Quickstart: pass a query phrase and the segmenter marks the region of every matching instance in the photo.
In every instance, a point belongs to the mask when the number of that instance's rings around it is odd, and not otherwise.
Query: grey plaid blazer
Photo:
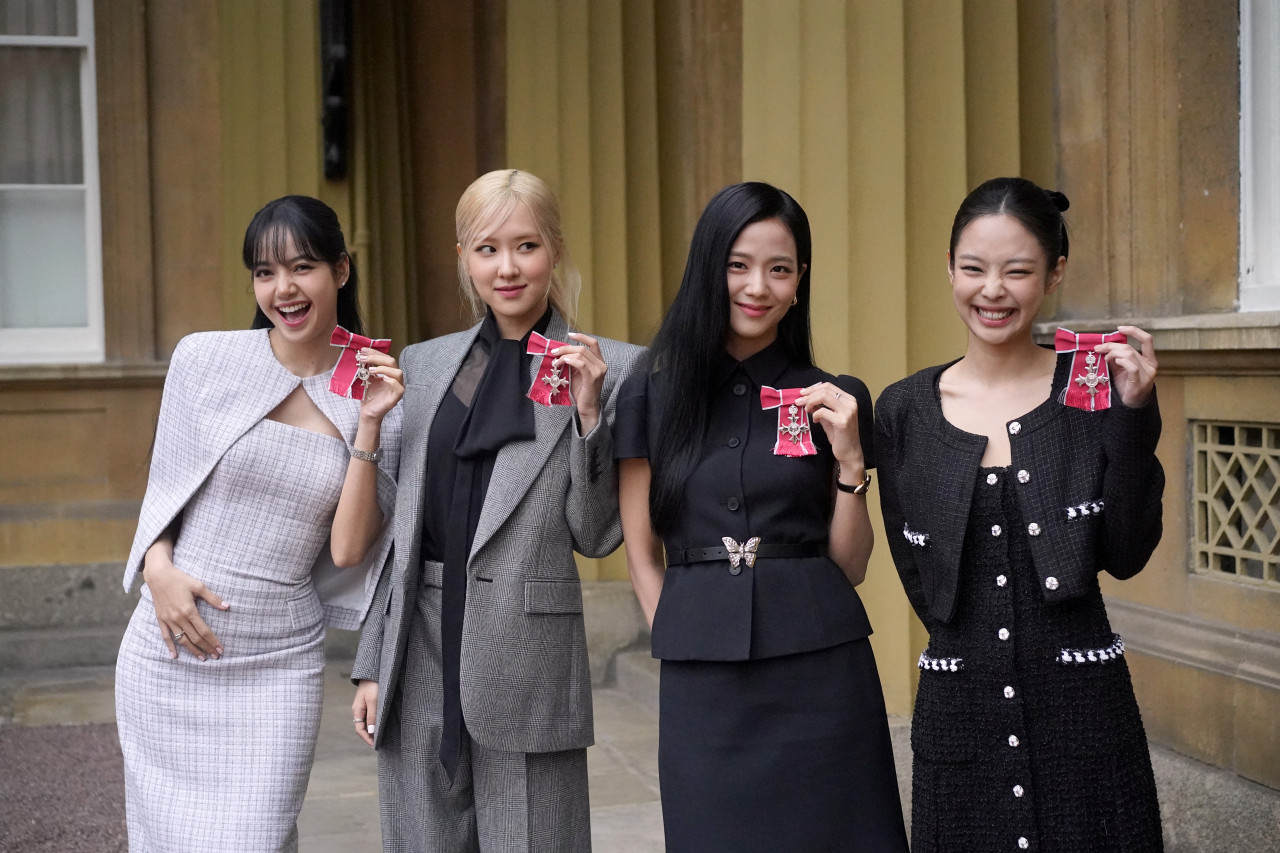
[[[616,470],[612,457],[612,426],[617,392],[643,348],[602,338],[599,347],[608,366],[601,393],[601,420],[588,436],[578,436],[573,407],[535,406],[536,439],[509,443],[497,456],[468,563],[468,584],[461,653],[461,703],[469,733],[483,747],[510,752],[545,752],[584,748],[593,742],[590,678],[582,612],[582,595],[573,551],[592,558],[610,553],[621,543]],[[420,585],[439,586],[442,565],[420,559],[428,436],[435,413],[479,331],[479,326],[405,348],[400,361],[405,372],[404,418],[391,570],[384,573],[362,634],[352,677],[380,683],[376,736],[379,743],[405,667],[405,647]],[[569,327],[555,311],[545,336],[562,341]],[[532,383],[538,361],[530,357],[529,378]]]

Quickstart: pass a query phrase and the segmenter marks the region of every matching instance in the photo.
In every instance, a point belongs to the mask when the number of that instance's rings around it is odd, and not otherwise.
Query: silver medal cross
[[[1099,386],[1105,386],[1109,381],[1107,375],[1099,373],[1099,360],[1097,354],[1093,352],[1088,352],[1085,357],[1086,373],[1076,376],[1074,380],[1077,384],[1084,387],[1091,399],[1091,406],[1096,400],[1096,396],[1101,390]]]
[[[799,422],[798,415],[799,410],[797,406],[793,404],[788,407],[788,422],[779,426],[778,431],[786,437],[794,444],[798,444],[802,441],[804,434],[809,432],[810,428],[807,424]]]
[[[366,395],[368,390],[371,374],[366,363],[366,357],[362,354],[358,353],[356,357],[357,363],[357,369],[355,375],[356,380],[363,384],[363,391]]]
[[[542,381],[550,386],[552,390],[552,394],[556,394],[565,386],[569,384],[569,379],[562,376],[559,367],[552,367],[549,374],[543,376]]]

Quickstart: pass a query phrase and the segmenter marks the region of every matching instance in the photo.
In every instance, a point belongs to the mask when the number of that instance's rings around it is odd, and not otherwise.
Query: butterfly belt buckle
[[[731,537],[722,537],[722,541],[728,553],[728,558],[732,568],[738,568],[743,561],[749,567],[754,567],[760,542],[760,537],[752,537],[740,544]]]

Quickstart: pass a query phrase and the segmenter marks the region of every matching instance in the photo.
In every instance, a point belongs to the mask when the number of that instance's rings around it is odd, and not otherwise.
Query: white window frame
[[[83,163],[83,184],[0,184],[0,190],[17,189],[49,191],[82,190],[85,198],[85,237],[87,326],[77,327],[0,329],[0,365],[30,363],[77,363],[100,362],[104,360],[104,320],[100,185],[99,176],[97,103],[93,0],[77,0],[77,36],[48,36],[0,35],[0,46],[74,48],[81,48],[80,79]]]
[[[1240,242],[1239,307],[1241,311],[1280,310],[1280,102],[1276,99],[1280,88],[1280,4],[1270,0],[1240,0]]]

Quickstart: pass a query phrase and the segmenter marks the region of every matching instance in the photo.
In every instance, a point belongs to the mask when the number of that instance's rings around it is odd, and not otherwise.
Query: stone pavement
[[[25,735],[18,760],[29,766],[0,768],[0,799],[13,807],[0,806],[0,850],[87,851],[122,850],[120,819],[53,804],[40,817],[46,823],[40,832],[17,824],[29,820],[30,811],[18,812],[17,792],[37,788],[64,792],[66,779],[34,780],[47,768],[55,766],[48,757],[72,733],[96,734],[96,748],[115,752],[113,682],[111,667],[14,672],[0,678],[0,747],[6,735]],[[614,688],[597,688],[594,693],[598,743],[588,751],[594,848],[599,853],[661,853],[663,846],[657,775],[657,717],[647,705]],[[373,853],[380,850],[375,755],[352,731],[349,705],[352,694],[348,663],[330,661],[326,669],[325,700],[315,764],[299,824],[301,853]],[[124,799],[117,767],[101,781],[110,788],[92,809],[122,811]],[[79,826],[59,826],[61,821],[78,821]],[[64,778],[68,771],[65,765],[57,765]],[[86,779],[86,787],[94,789],[94,780]]]
[[[664,850],[657,775],[657,718],[646,706],[616,689],[595,688],[596,745],[588,750],[593,846],[596,853],[660,853]],[[315,764],[299,824],[301,853],[355,853],[379,850],[376,760],[373,751],[354,735],[349,706],[353,689],[346,677],[349,671],[343,663],[330,662],[326,672],[325,703]]]
[[[0,851],[19,850],[28,853],[111,853],[123,850],[123,794],[114,729],[113,677],[110,667],[91,667],[0,673]],[[612,686],[595,687],[596,745],[588,751],[595,853],[660,853],[663,848],[657,769],[657,665],[643,650],[621,653],[611,666]],[[1152,758],[1159,790],[1167,853],[1210,851],[1273,853],[1280,849],[1280,793],[1153,745]],[[302,853],[377,853],[379,845],[375,754],[353,734],[349,708],[353,688],[347,679],[350,665],[339,659],[328,662],[321,733],[310,785],[299,823]],[[910,777],[909,724],[902,718],[890,718],[904,807],[909,815]]]

